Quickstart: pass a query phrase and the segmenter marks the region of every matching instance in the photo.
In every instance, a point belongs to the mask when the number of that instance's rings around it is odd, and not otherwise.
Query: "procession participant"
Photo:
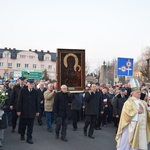
[[[16,131],[15,130],[17,123],[18,118],[16,109],[17,109],[18,100],[19,94],[22,89],[27,88],[27,86],[25,84],[25,77],[20,77],[18,82],[20,82],[14,86],[11,93],[10,98],[10,108],[12,111],[12,127],[11,131],[12,133]],[[18,128],[18,133],[19,131],[19,126]],[[19,123],[20,125],[20,120]]]
[[[111,107],[110,99],[108,95],[108,87],[106,86],[104,86],[102,90],[103,94],[103,98],[104,112],[102,118],[102,125],[103,127],[107,127],[108,119],[109,112]]]
[[[114,123],[116,123],[116,127],[118,127],[118,126],[120,119],[122,109],[124,104],[127,99],[127,96],[125,94],[125,88],[121,88],[120,91],[120,93],[118,95],[114,97],[113,108],[113,114],[115,118],[116,122]],[[117,133],[117,130],[116,131]]]
[[[130,83],[132,92],[131,93],[132,96],[128,98],[128,99],[124,104],[122,111],[118,128],[118,130],[115,140],[116,138],[117,144],[117,150],[147,150],[147,146],[150,141],[150,112],[147,110],[150,110],[150,107],[147,107],[147,103],[144,101],[140,100],[140,95],[141,95],[139,82],[138,81],[137,79],[131,78]]]
[[[66,137],[67,128],[68,122],[69,109],[69,105],[67,104],[71,103],[71,96],[69,92],[67,91],[67,87],[66,85],[62,85],[61,87],[61,91],[56,93],[55,98],[54,96],[54,100],[53,111],[56,117],[56,130],[55,128],[56,136],[55,134],[56,139],[59,139],[59,134],[61,129],[61,140],[66,142],[68,141]]]
[[[91,90],[89,90],[89,91],[85,93],[85,121],[83,131],[84,129],[84,135],[87,136],[87,130],[89,126],[88,134],[89,138],[90,138],[94,139],[95,137],[93,135],[95,126],[96,118],[99,115],[100,105],[101,96],[100,95],[97,91],[96,93],[96,84],[94,83],[93,82],[90,86]],[[103,112],[104,111],[100,112],[103,113]]]
[[[95,126],[95,130],[102,130],[101,126],[103,114],[104,109],[102,108],[104,107],[103,102],[103,93],[101,89],[100,90],[100,85],[97,81],[96,86],[96,92],[98,92],[99,93],[101,98],[99,99],[100,103],[99,102],[100,105],[99,110],[99,114],[96,119]],[[101,114],[101,112],[102,112],[102,113]]]
[[[40,113],[38,117],[37,118],[38,124],[41,126],[43,124],[42,117],[43,119],[44,109],[44,92],[47,90],[44,86],[44,82],[42,81],[40,81],[39,86],[38,90],[37,88],[38,94],[38,99],[40,107]]]
[[[53,85],[51,82],[49,85],[48,83],[48,87],[47,91],[44,92],[44,109],[46,117],[47,125],[47,130],[50,132],[52,132],[52,128],[53,118],[54,120],[53,115],[53,111],[54,97],[56,93],[56,90],[53,89]]]
[[[75,93],[74,92],[73,97],[71,104],[71,108],[72,120],[73,131],[76,131],[78,127],[77,126],[78,121],[80,120],[80,116],[81,110],[83,103],[83,94],[81,93]]]
[[[6,110],[8,103],[7,105],[8,95],[7,91],[3,92],[5,93],[1,92],[0,93],[0,147],[4,146],[3,145],[2,143],[4,138],[4,132],[7,127],[7,122],[6,118],[7,118]]]
[[[32,137],[34,122],[35,117],[39,115],[39,109],[38,94],[37,90],[36,90],[33,88],[34,84],[34,80],[30,79],[29,79],[27,83],[28,88],[21,90],[20,93],[18,100],[17,115],[20,116],[21,120],[20,132],[21,136],[20,138],[21,140],[25,140],[25,131],[27,127],[27,143],[32,144],[33,144]]]

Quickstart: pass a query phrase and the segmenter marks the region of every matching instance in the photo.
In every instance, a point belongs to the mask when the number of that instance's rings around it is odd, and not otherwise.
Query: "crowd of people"
[[[73,131],[78,130],[78,121],[82,120],[84,122],[83,127],[83,135],[88,137],[94,140],[94,130],[102,130],[102,127],[107,127],[110,123],[113,124],[116,129],[116,136],[117,146],[118,150],[125,150],[118,147],[120,147],[121,143],[121,139],[123,138],[124,128],[125,127],[130,124],[132,119],[135,118],[136,113],[141,115],[143,113],[148,116],[149,112],[144,113],[150,104],[149,93],[149,84],[142,84],[138,86],[132,87],[132,85],[128,83],[124,84],[119,84],[119,83],[112,87],[108,87],[105,83],[91,83],[86,86],[84,92],[78,93],[69,92],[67,89],[67,85],[61,85],[61,90],[57,92],[56,82],[54,83],[46,82],[42,80],[35,84],[34,80],[31,79],[27,80],[23,77],[20,77],[15,83],[7,82],[3,83],[4,85],[3,91],[8,93],[8,97],[6,101],[5,114],[6,115],[5,119],[0,120],[0,129],[2,132],[0,132],[0,146],[2,146],[3,134],[3,130],[7,127],[6,125],[2,127],[1,122],[7,118],[7,122],[8,126],[11,126],[11,132],[13,133],[17,131],[20,135],[20,140],[25,140],[25,135],[27,136],[26,143],[33,144],[32,136],[35,118],[39,126],[42,126],[43,122],[43,116],[46,117],[46,124],[48,132],[55,132],[55,138],[67,142],[67,132],[68,120],[72,120],[72,127]],[[131,98],[135,97],[140,100],[144,102],[140,104],[139,110],[135,107],[133,110],[129,102]],[[140,147],[136,141],[129,140],[133,141],[127,146],[135,149]],[[146,139],[146,137],[144,137],[146,141],[144,147],[148,143],[150,139]],[[124,121],[124,120],[128,116],[130,118]],[[138,91],[138,96],[134,93]],[[139,134],[148,132],[146,131]],[[127,116],[127,110],[129,111]],[[128,104],[130,106],[128,109]],[[124,149],[127,150],[131,148]],[[137,140],[137,136],[135,139]],[[124,114],[125,118],[123,116]]]

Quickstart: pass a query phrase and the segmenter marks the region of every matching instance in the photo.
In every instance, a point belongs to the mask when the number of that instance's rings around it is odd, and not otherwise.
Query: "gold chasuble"
[[[139,150],[137,149],[143,150],[147,150],[147,145],[150,141],[150,111],[148,111],[146,102],[142,100],[134,98],[135,97],[130,97],[124,104],[121,115],[117,133],[116,138],[117,143],[117,147],[119,150]],[[138,111],[139,107],[142,107],[144,113],[140,114],[138,114]],[[121,143],[123,143],[129,145],[127,149],[121,148],[123,147]],[[127,132],[126,137],[123,137],[123,131]],[[120,141],[122,140],[127,141],[127,143],[123,142]],[[126,131],[124,130],[125,128],[126,130]]]

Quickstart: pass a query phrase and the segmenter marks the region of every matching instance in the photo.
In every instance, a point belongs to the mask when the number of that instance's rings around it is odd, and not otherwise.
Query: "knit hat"
[[[103,88],[104,89],[109,89],[108,86],[105,85]]]

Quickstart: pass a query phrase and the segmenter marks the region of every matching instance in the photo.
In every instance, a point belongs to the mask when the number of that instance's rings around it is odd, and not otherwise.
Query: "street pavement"
[[[42,126],[37,125],[37,120],[35,120],[34,130],[33,135],[33,140],[34,144],[28,144],[25,139],[25,141],[21,141],[20,139],[20,135],[16,131],[15,133],[11,133],[11,127],[8,127],[5,131],[3,143],[3,147],[1,148],[0,149],[5,150],[115,150],[116,145],[115,138],[115,134],[116,128],[112,125],[114,124],[108,124],[108,126],[104,128],[104,127],[100,130],[95,130],[94,133],[95,139],[92,139],[83,135],[83,130],[84,122],[79,122],[78,125],[78,129],[77,131],[73,131],[72,127],[71,122],[68,124],[67,135],[68,142],[61,141],[60,139],[55,139],[55,133],[54,131],[51,133],[47,131],[45,117],[43,120],[44,122]],[[53,128],[55,128],[55,124],[53,124]]]

